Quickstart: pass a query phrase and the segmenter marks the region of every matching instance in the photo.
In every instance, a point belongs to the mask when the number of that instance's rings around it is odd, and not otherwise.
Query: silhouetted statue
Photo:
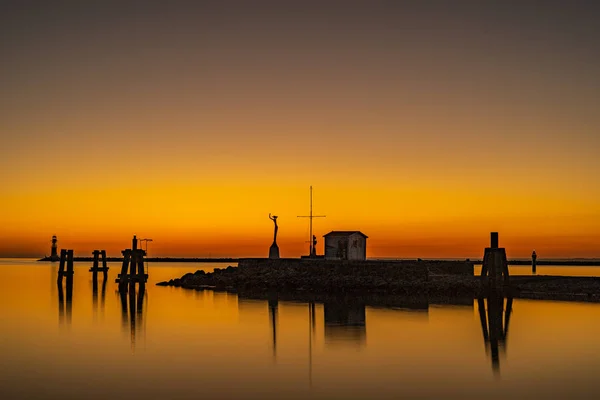
[[[316,235],[313,235],[312,240],[312,251],[311,255],[312,257],[316,257],[316,252],[317,240]]]
[[[271,214],[269,214],[269,219],[271,219],[274,223],[274,239],[269,251],[269,258],[272,259],[279,259],[279,249],[276,240],[278,229],[277,220],[278,216],[271,216]]]

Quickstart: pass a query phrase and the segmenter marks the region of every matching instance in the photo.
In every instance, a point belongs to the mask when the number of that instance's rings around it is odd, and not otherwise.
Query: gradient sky
[[[295,257],[308,251],[308,221],[296,217],[308,213],[309,185],[314,187],[315,212],[328,217],[314,221],[318,238],[331,230],[361,230],[368,235],[368,256],[431,257],[481,257],[491,231],[498,231],[509,257],[527,257],[535,247],[539,257],[600,257],[600,10],[594,1],[414,1],[285,1],[151,2],[3,2],[0,6],[0,202],[0,256],[36,256],[48,253],[50,236],[59,235],[60,246],[85,256],[95,249],[107,249],[112,256],[130,245],[130,236],[152,237],[151,256],[266,256],[272,235],[268,212],[279,215],[279,243],[282,256]]]

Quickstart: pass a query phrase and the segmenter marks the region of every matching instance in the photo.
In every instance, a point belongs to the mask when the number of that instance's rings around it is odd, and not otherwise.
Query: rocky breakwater
[[[351,261],[296,259],[244,259],[239,261],[239,266],[216,269],[209,274],[202,271],[187,274],[180,278],[161,283],[157,285],[182,287],[192,289],[214,289],[241,292],[279,292],[302,291],[334,293],[377,293],[409,295],[421,295],[432,293],[451,295],[474,295],[478,289],[478,281],[473,275],[473,264],[466,262],[449,262],[446,266],[436,261],[436,274],[430,274],[428,263],[420,261]],[[440,274],[445,268],[449,270],[447,274]]]

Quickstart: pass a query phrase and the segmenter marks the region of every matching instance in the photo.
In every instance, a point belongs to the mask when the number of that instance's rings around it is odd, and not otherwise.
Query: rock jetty
[[[158,283],[159,286],[171,286],[199,290],[212,289],[241,293],[302,293],[383,296],[441,296],[449,298],[475,298],[485,295],[486,283],[482,278],[473,275],[472,265],[467,262],[460,264],[429,264],[417,261],[400,263],[312,262],[293,260],[275,260],[251,259],[241,262],[239,267],[216,268],[213,272],[198,271],[184,275],[180,278]],[[512,276],[510,287],[503,288],[508,296],[519,298],[588,301],[600,302],[600,278],[590,277],[530,276]]]

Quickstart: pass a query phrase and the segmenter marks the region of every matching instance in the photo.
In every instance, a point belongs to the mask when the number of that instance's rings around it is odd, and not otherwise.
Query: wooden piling
[[[501,289],[503,284],[508,286],[510,283],[508,265],[505,248],[498,248],[498,232],[491,232],[491,246],[485,249],[483,263],[481,273],[481,278],[486,278],[490,287],[494,290]]]
[[[65,266],[67,255],[67,250],[65,249],[61,249],[60,256],[59,268],[58,272],[57,283],[58,285],[62,285],[63,275],[64,277]]]
[[[144,288],[148,276],[145,272],[143,259],[146,254],[144,250],[137,248],[137,239],[134,235],[132,243],[132,249],[127,249],[122,251],[123,257],[123,262],[121,272],[118,276],[117,281],[119,284],[119,291],[125,291],[128,284],[140,283],[140,288]]]
[[[106,255],[106,250],[95,250],[92,252],[93,256],[93,264],[89,271],[93,273],[92,279],[97,285],[98,272],[103,271],[103,278],[105,282],[108,276],[107,275],[108,268],[107,264]],[[100,260],[102,260],[102,267],[100,267]]]
[[[106,252],[105,250],[101,250],[102,267],[103,275],[104,282],[106,282],[108,277],[107,271],[108,271],[107,259]]]
[[[92,278],[97,288],[97,277],[99,266],[99,259],[100,251],[98,250],[94,250],[93,253],[93,265],[91,269],[93,276]]]

